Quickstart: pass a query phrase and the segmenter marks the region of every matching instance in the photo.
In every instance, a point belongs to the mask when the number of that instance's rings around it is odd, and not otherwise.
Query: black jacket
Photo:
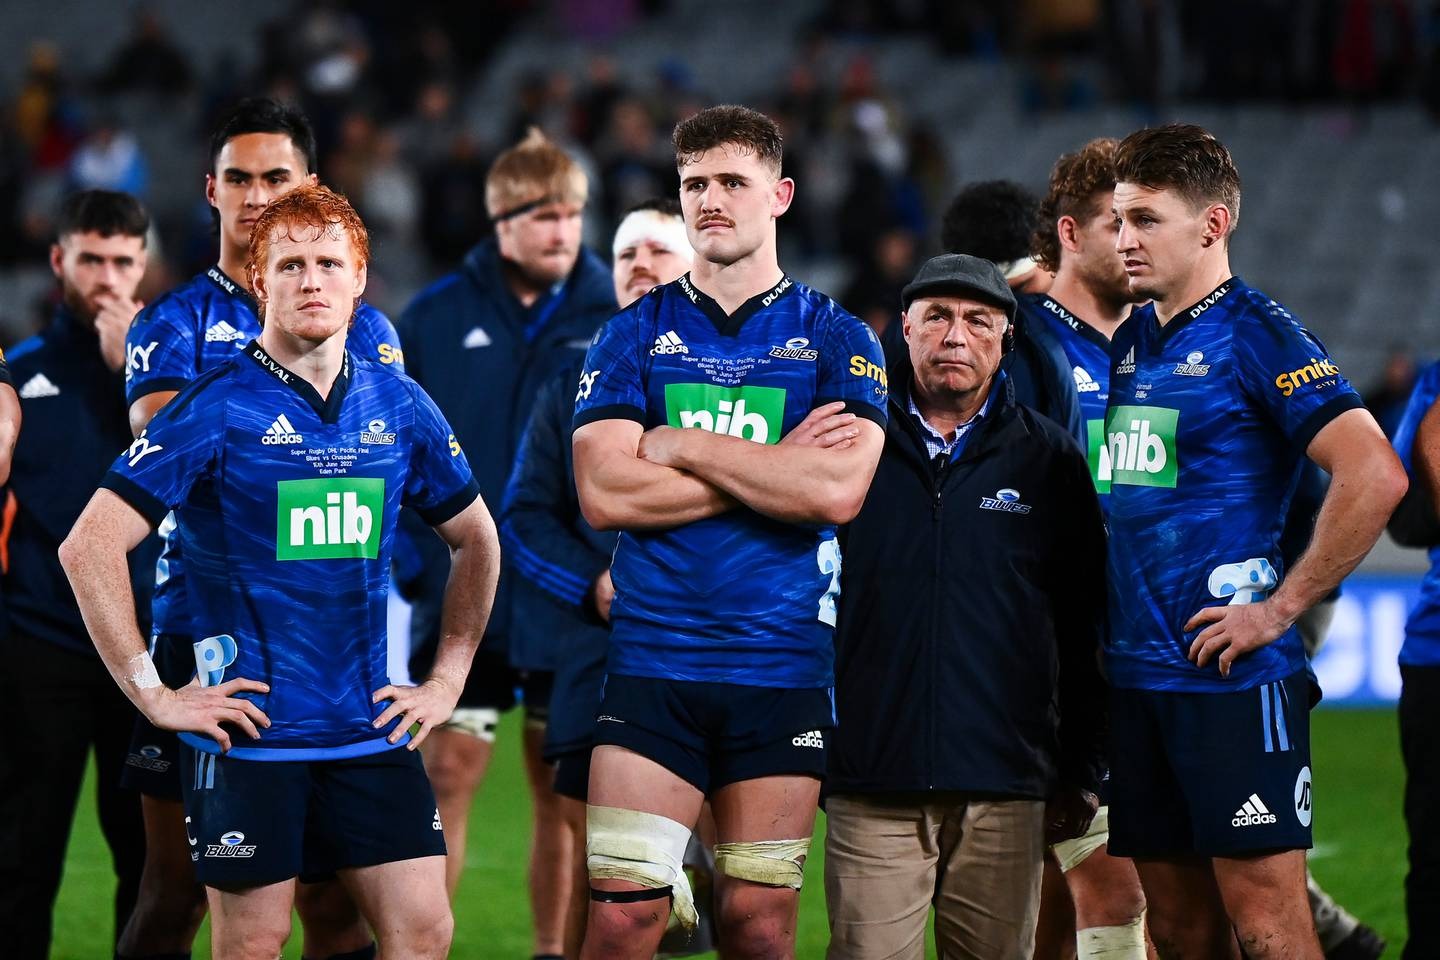
[[[518,576],[512,580],[512,650],[522,636],[529,636],[530,656],[555,663],[545,747],[547,757],[590,746],[601,697],[610,629],[597,613],[591,588],[596,577],[610,565],[618,533],[595,531],[582,516],[575,484],[571,424],[582,363],[578,360],[539,389],[533,414],[520,445],[500,517],[501,544]]]
[[[125,402],[123,376],[105,368],[92,326],[61,307],[45,330],[10,350],[10,367],[21,401],[23,424],[14,453],[9,488],[15,507],[6,537],[4,584],[9,622],[14,631],[54,643],[77,653],[96,655],[68,580],[60,564],[57,550],[110,467],[132,441]],[[153,533],[128,555],[138,622],[143,635],[149,638],[151,598],[160,543]]]
[[[605,262],[584,248],[560,290],[525,309],[512,294],[505,279],[496,241],[491,237],[470,250],[460,268],[419,293],[396,323],[405,349],[406,372],[423,386],[445,415],[466,454],[487,506],[497,513],[523,431],[540,386],[562,369],[582,359],[595,332],[616,310],[612,280]],[[418,548],[424,576],[417,582],[412,640],[416,647],[433,645],[438,636],[439,607],[448,570],[448,549],[408,512],[401,523]],[[506,649],[511,627],[510,596],[513,570],[505,557],[485,641],[487,650]],[[521,640],[516,666],[549,669],[549,664],[528,662]]]
[[[890,415],[882,457],[861,514],[841,532],[843,576],[837,628],[836,697],[838,727],[832,739],[826,793],[960,791],[998,797],[1044,799],[1062,781],[1096,791],[1103,768],[1106,696],[1097,661],[1104,627],[1106,546],[1102,515],[1084,457],[1069,432],[1016,401],[1008,378],[956,461],[933,465],[907,409],[912,372],[907,358],[896,355],[890,363]]]

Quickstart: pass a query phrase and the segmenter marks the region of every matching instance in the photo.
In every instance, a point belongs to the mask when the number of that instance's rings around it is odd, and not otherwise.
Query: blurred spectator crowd
[[[135,192],[155,213],[158,258],[142,294],[153,295],[213,260],[213,225],[202,195],[203,135],[218,112],[243,94],[268,94],[300,102],[318,129],[321,179],[350,195],[369,225],[378,251],[371,298],[392,313],[489,230],[482,195],[490,157],[535,124],[574,152],[591,173],[588,239],[608,238],[619,212],[638,200],[677,189],[668,132],[677,120],[727,94],[704,87],[686,62],[687,46],[706,43],[703,12],[719,9],[687,0],[499,0],[475,5],[319,0],[215,25],[253,36],[256,56],[199,57],[156,8],[109,9],[115,45],[99,70],[84,74],[70,67],[66,49],[35,35],[19,85],[0,89],[0,270],[43,263],[58,199],[71,188],[102,187]],[[907,99],[924,91],[886,89],[866,46],[909,35],[923,38],[944,56],[1018,64],[1019,102],[1028,111],[1061,111],[1114,102],[1135,104],[1142,117],[1175,100],[1372,102],[1416,98],[1440,112],[1440,4],[1413,0],[811,0],[793,28],[787,60],[758,64],[737,57],[737,69],[762,72],[767,96],[749,103],[782,121],[789,171],[803,184],[781,237],[790,261],[834,263],[842,301],[866,319],[894,313],[899,287],[921,257],[937,249],[939,215],[962,177],[941,133],[906,110]],[[504,97],[478,103],[486,71],[507,43],[524,30],[591,53],[530,64]],[[657,69],[640,74],[606,51],[612,40],[657,19],[681,26]],[[766,30],[767,4],[751,2],[728,11]],[[0,317],[11,339],[34,321],[28,317]],[[169,127],[162,148],[146,133]]]

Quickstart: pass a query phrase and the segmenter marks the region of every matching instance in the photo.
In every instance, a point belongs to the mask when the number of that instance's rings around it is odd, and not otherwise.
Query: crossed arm
[[[843,403],[831,403],[815,409],[778,444],[768,445],[691,428],[657,427],[645,432],[639,423],[609,419],[580,427],[574,434],[575,474],[583,514],[595,529],[664,529],[715,516],[741,504],[765,515],[789,523],[841,524],[857,515],[874,473],[884,441],[883,429],[874,423],[843,412]]]
[[[1254,604],[1203,607],[1185,626],[1186,631],[1205,626],[1190,647],[1189,658],[1202,668],[1217,655],[1221,676],[1227,676],[1235,659],[1278,638],[1308,609],[1327,595],[1355,568],[1373,546],[1409,485],[1402,465],[1369,411],[1351,408],[1328,423],[1311,441],[1306,454],[1333,478],[1319,512],[1310,544],[1270,599]]]

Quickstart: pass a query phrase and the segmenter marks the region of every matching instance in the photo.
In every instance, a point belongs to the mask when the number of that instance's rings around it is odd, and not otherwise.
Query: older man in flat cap
[[[1063,427],[1017,402],[1005,371],[1017,304],[1002,274],[990,261],[951,253],[928,260],[902,294],[904,350],[889,358],[890,419],[882,458],[862,512],[840,535],[845,563],[836,639],[836,716],[827,784],[826,890],[832,935],[829,958],[922,958],[929,908],[936,908],[936,943],[944,957],[1029,958],[1033,945],[1046,843],[1082,834],[1094,816],[1104,733],[1104,689],[1097,665],[1105,605],[1103,521],[1084,455]]]

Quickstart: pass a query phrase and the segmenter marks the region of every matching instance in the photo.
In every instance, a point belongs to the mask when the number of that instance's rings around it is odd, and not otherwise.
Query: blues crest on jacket
[[[1116,333],[1105,433],[1112,481],[1109,504],[1109,669],[1112,682],[1119,687],[1203,692],[1244,689],[1286,677],[1305,667],[1303,648],[1293,627],[1271,644],[1238,659],[1226,680],[1213,660],[1203,669],[1188,662],[1187,651],[1197,632],[1182,627],[1203,606],[1260,602],[1272,594],[1284,573],[1279,541],[1302,457],[1314,436],[1337,415],[1362,404],[1323,346],[1283,306],[1234,277],[1160,328],[1152,304],[1139,309]]]
[[[728,316],[686,276],[655,290],[612,318],[591,346],[578,386],[575,426],[606,419],[631,419],[649,429],[660,425],[701,429],[759,443],[776,443],[818,405],[843,400],[850,412],[885,425],[887,380],[879,342],[870,329],[825,296],[787,277]],[[611,673],[674,679],[802,688],[830,686],[833,672],[832,638],[842,565],[834,528],[784,524],[743,507],[670,530],[623,531],[611,570],[617,594],[612,609]]]

